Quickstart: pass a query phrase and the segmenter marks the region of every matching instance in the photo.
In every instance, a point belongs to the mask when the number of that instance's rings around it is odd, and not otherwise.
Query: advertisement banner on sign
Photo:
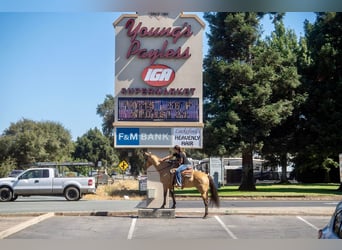
[[[115,147],[122,147],[149,148],[154,147],[163,148],[161,147],[169,148],[175,145],[179,145],[185,148],[202,148],[202,128],[151,128],[147,127],[145,128],[115,128]]]
[[[137,122],[137,121],[160,122],[160,121],[175,122],[183,121],[188,122],[199,122],[199,98],[131,98],[118,98],[117,112],[118,116],[118,121],[132,121]]]
[[[173,128],[173,144],[175,145],[179,145],[182,147],[190,147],[201,148],[202,146],[202,129],[200,128]]]
[[[136,146],[147,147],[154,147],[159,146],[159,147],[167,145],[171,145],[172,141],[172,133],[171,128],[116,128],[115,136],[116,135],[115,145],[121,147],[119,146],[127,147],[131,146],[138,147]]]

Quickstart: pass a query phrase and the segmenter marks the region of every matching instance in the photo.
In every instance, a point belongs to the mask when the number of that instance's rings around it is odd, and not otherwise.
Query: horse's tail
[[[216,207],[220,207],[220,202],[218,192],[213,179],[212,176],[208,175],[209,180],[209,184],[211,196],[210,203],[215,205]]]

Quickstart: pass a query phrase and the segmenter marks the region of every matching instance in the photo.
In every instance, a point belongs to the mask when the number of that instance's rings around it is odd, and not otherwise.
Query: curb
[[[209,208],[209,215],[277,215],[296,215],[319,216],[331,216],[335,210],[335,207],[287,207],[283,208],[275,207],[272,208],[268,207],[255,207],[251,208]],[[56,216],[98,216],[121,217],[138,217],[139,211],[137,208],[137,210],[105,211],[69,211],[61,212],[39,213],[22,213],[0,214],[0,218],[3,217],[11,217],[28,216],[40,218],[37,220],[42,220],[41,218]],[[175,216],[193,215],[195,216],[204,214],[204,208],[183,208],[177,209],[176,207],[175,212]],[[155,208],[155,210],[161,210],[163,209]]]

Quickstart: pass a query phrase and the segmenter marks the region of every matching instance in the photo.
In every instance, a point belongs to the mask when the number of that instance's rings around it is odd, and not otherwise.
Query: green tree
[[[113,96],[108,94],[105,99],[103,103],[98,105],[97,108],[97,113],[101,118],[102,116],[102,131],[105,136],[109,138],[113,138],[114,134],[113,128],[113,124],[115,115],[114,106],[115,105]]]
[[[108,94],[102,104],[98,105],[97,110],[97,114],[102,117],[102,129],[103,133],[110,141],[113,148],[114,146],[114,132],[113,125],[115,114],[115,104],[114,97]],[[132,174],[136,175],[142,171],[143,161],[144,163],[143,154],[140,152],[144,149],[117,149],[118,154],[120,160],[126,160],[130,164],[131,168],[130,170]]]
[[[23,119],[15,123],[12,123],[9,128],[5,130],[3,134],[0,138],[0,160],[2,161],[9,158],[14,159],[17,165],[28,164],[43,161],[63,161],[70,160],[71,154],[74,146],[72,141],[70,132],[64,128],[61,124],[49,121],[43,122],[37,122],[27,119]]]
[[[117,164],[119,161],[118,156],[113,147],[111,146],[110,141],[107,137],[103,135],[99,129],[95,128],[90,130],[82,136],[77,138],[75,147],[74,158],[85,160],[92,162],[98,167],[100,160],[103,166],[112,167],[113,164]]]
[[[301,60],[299,71],[303,76],[303,84],[309,96],[302,110],[302,119],[298,131],[298,153],[295,158],[297,167],[297,171],[300,175],[302,181],[309,182],[317,181],[318,177],[322,176],[321,181],[339,181],[339,174],[335,164],[327,164],[331,159],[338,163],[338,156],[341,152],[342,142],[342,101],[341,97],[342,93],[342,43],[341,39],[342,35],[342,13],[327,12],[329,13],[317,13],[317,17],[314,25],[306,21],[305,30],[305,38],[302,42],[305,52]],[[319,173],[314,176],[311,174],[314,172]]]
[[[7,159],[0,161],[0,178],[2,178],[8,176],[12,170],[17,169],[15,160],[11,159],[12,158],[7,158]]]
[[[300,47],[297,41],[297,38],[293,30],[286,30],[281,18],[274,20],[275,28],[270,37],[266,39],[269,46],[281,56],[280,60],[276,61],[276,67],[283,68],[277,87],[273,89],[273,93],[274,99],[290,100],[293,107],[293,110],[289,116],[282,122],[279,125],[272,128],[269,135],[265,138],[262,153],[266,159],[273,163],[273,166],[282,166],[281,180],[282,184],[288,182],[286,169],[290,161],[289,156],[295,153],[293,150],[294,139],[296,128],[298,123],[301,106],[307,98],[307,94],[303,92],[298,79],[297,67],[298,57],[300,53]]]
[[[219,152],[227,152],[238,149],[242,151],[242,179],[239,190],[256,190],[253,175],[253,154],[261,149],[264,139],[270,134],[271,129],[279,125],[287,119],[292,113],[296,99],[291,93],[299,86],[299,77],[293,64],[293,56],[289,48],[271,40],[260,41],[259,25],[260,15],[250,12],[248,13],[206,13],[205,18],[209,23],[211,34],[209,38],[209,53],[204,62],[205,75],[204,82],[206,104],[205,119],[206,125],[214,135],[215,140],[222,139],[215,145]],[[287,93],[286,97],[282,96]]]

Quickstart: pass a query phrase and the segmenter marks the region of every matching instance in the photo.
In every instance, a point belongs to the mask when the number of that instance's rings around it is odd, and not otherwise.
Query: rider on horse
[[[190,168],[191,175],[188,175],[188,170],[183,171],[184,176],[191,177],[189,178],[183,179],[183,185],[186,187],[195,187],[200,193],[204,203],[205,208],[205,212],[203,218],[206,218],[208,214],[209,196],[209,192],[210,190],[211,197],[210,201],[214,205],[218,207],[220,206],[220,200],[218,194],[218,192],[213,179],[210,175],[201,171],[196,171]],[[154,166],[159,174],[161,183],[163,184],[163,202],[160,208],[165,208],[167,195],[169,190],[173,201],[172,209],[176,209],[176,203],[174,189],[174,175],[172,169],[170,170],[171,165],[167,162],[163,162],[162,160],[169,159],[177,155],[173,154],[170,156],[165,157],[161,159],[160,157],[149,152],[145,152],[146,160],[145,165],[145,169],[147,169],[151,166]],[[178,152],[178,158],[181,159],[181,151],[179,146],[175,146],[174,148],[177,154]],[[185,163],[189,163],[189,161],[184,161],[184,157],[181,161],[182,165]]]
[[[177,165],[176,174],[176,184],[178,187],[182,187],[182,171],[186,170],[191,164],[191,163],[187,158],[185,153],[178,144],[174,146],[174,150],[175,152],[171,155],[169,155],[161,159],[161,161],[164,161],[170,159],[174,157],[176,158]]]

